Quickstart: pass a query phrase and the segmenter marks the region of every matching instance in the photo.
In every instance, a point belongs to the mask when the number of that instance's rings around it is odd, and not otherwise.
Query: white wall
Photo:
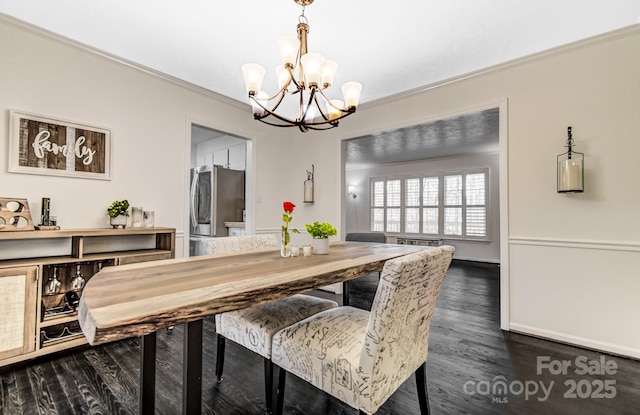
[[[0,111],[0,133],[2,137],[0,164],[0,195],[28,199],[31,211],[39,213],[42,197],[51,197],[51,213],[58,216],[58,224],[65,228],[108,227],[106,209],[114,199],[128,199],[132,205],[155,211],[155,225],[177,228],[177,255],[182,256],[185,217],[186,185],[188,178],[190,119],[250,138],[255,138],[257,129],[247,108],[219,98],[211,93],[113,60],[7,17],[0,14],[0,48],[4,56],[0,60]],[[7,173],[8,150],[9,108],[111,129],[112,136],[112,181]]]
[[[105,209],[113,199],[125,198],[156,212],[157,225],[176,227],[181,237],[188,223],[185,211],[189,153],[187,137],[191,122],[250,140],[248,207],[255,215],[248,229],[258,232],[279,229],[283,200],[297,203],[293,226],[300,227],[314,220],[326,220],[336,224],[342,233],[347,199],[339,141],[499,104],[508,99],[508,121],[506,153],[508,180],[508,219],[502,222],[508,244],[500,261],[506,272],[509,300],[506,316],[508,328],[640,358],[640,331],[635,329],[640,306],[635,297],[640,290],[640,197],[635,181],[640,175],[639,152],[640,26],[468,77],[365,106],[333,131],[307,133],[263,126],[251,119],[248,108],[78,48],[0,16],[0,69],[2,156],[0,160],[0,193],[9,197],[27,197],[33,210],[39,211],[40,197],[49,196],[62,227],[106,227]],[[113,136],[113,180],[104,181],[7,173],[8,110],[12,108],[111,128]],[[577,150],[586,153],[586,193],[577,195],[557,195],[555,184],[555,156],[564,151],[566,127],[572,125]],[[310,206],[302,203],[303,182],[312,163],[316,170],[316,202]]]
[[[302,160],[317,160],[316,169],[342,174],[341,160],[328,157],[322,160],[307,151],[308,143],[336,141],[421,123],[426,120],[444,117],[508,101],[508,141],[505,146],[508,180],[508,206],[502,225],[507,234],[501,262],[506,279],[502,287],[510,302],[503,302],[504,327],[514,330],[640,358],[640,331],[636,330],[640,307],[636,294],[640,292],[640,196],[635,182],[640,176],[640,164],[636,160],[640,150],[640,100],[640,25],[627,29],[438,85],[388,100],[362,106],[354,116],[343,121],[340,128],[302,138],[295,144],[295,155]],[[572,126],[577,151],[585,152],[585,193],[569,195],[556,193],[556,155],[565,151],[567,126]],[[346,192],[339,182],[328,196],[346,210]]]
[[[499,159],[498,154],[477,154],[473,155],[426,160],[418,162],[377,166],[372,168],[347,170],[345,176],[345,184],[350,185],[355,185],[357,190],[357,198],[346,197],[346,232],[370,232],[370,193],[369,180],[373,177],[393,177],[427,173],[444,173],[466,169],[489,168],[488,231],[488,241],[465,241],[445,238],[444,242],[456,248],[455,258],[460,259],[496,263],[500,263],[500,245],[499,174]]]
[[[255,150],[261,157],[262,161],[256,168],[257,173],[256,182],[257,193],[256,218],[258,232],[279,232],[282,214],[282,202],[291,201],[296,205],[291,226],[301,230],[301,235],[292,234],[292,243],[310,243],[310,238],[306,233],[304,225],[316,221],[328,221],[341,231],[341,217],[340,194],[337,190],[341,185],[340,169],[336,167],[335,161],[340,159],[340,151],[339,144],[329,136],[316,135],[312,133],[303,134],[294,129],[277,129],[281,134],[277,139],[273,137],[268,140],[263,140],[256,145]],[[311,169],[315,165],[315,203],[303,203],[304,189],[303,185],[307,176],[306,172]],[[332,237],[329,241],[337,241],[340,237]]]

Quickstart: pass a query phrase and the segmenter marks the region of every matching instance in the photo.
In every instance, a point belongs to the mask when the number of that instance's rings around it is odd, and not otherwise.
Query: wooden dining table
[[[276,248],[246,253],[180,258],[105,268],[89,280],[84,288],[78,310],[79,323],[89,343],[95,345],[137,336],[141,337],[140,405],[138,411],[144,415],[155,411],[155,387],[156,331],[184,323],[183,414],[201,414],[202,376],[202,330],[204,318],[223,312],[255,306],[339,282],[345,283],[344,298],[348,304],[348,281],[381,270],[387,260],[430,248],[421,246],[355,242],[339,242],[330,245],[329,254],[282,258]]]

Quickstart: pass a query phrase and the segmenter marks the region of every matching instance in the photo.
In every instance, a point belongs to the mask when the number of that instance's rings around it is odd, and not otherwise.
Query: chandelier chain
[[[301,23],[308,24],[308,20],[305,15],[305,9],[306,7],[303,3],[302,7],[302,11],[301,14],[298,19],[298,22]]]

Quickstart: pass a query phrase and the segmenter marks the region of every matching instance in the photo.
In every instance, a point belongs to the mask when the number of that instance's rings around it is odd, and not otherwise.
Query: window
[[[377,232],[384,232],[385,228],[385,211],[384,196],[385,194],[384,189],[385,181],[377,181],[372,183],[371,198],[371,230]]]
[[[439,235],[439,179],[436,175],[435,177],[427,177],[423,178],[423,187],[422,191],[423,199],[422,208],[423,214],[422,221],[423,219],[422,233],[424,234]]]
[[[484,173],[476,173],[474,174],[466,174],[465,179],[466,203],[465,202],[466,216],[466,236],[483,237],[487,235],[486,216],[486,178]]]
[[[397,179],[398,180],[388,180],[386,183],[387,210],[386,208],[386,231],[395,233],[400,232],[400,211],[401,189],[401,180]]]
[[[416,178],[405,180],[405,218],[404,225],[405,233],[420,233],[420,179]]]
[[[444,223],[443,234],[453,236],[462,236],[462,175],[448,175],[444,177]]]
[[[405,234],[420,236],[443,237],[459,239],[487,239],[487,193],[488,169],[468,171],[416,177],[371,179],[371,231]]]

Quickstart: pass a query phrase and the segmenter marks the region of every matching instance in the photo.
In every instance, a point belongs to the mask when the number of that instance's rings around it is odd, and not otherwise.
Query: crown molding
[[[604,43],[636,34],[640,29],[640,22],[609,32],[586,38],[539,52],[474,71],[440,81],[429,84],[396,94],[363,103],[358,106],[362,109],[383,105],[431,90],[439,88],[461,81],[478,77],[495,72],[523,65],[541,60],[577,49]]]
[[[613,31],[583,39],[502,63],[422,86],[375,100],[361,103],[359,107],[364,109],[383,105],[431,90],[446,86],[460,81],[478,77],[498,71],[519,66],[580,48],[603,43],[633,35],[640,31],[640,22]],[[154,69],[115,55],[31,24],[0,12],[0,21],[31,32],[47,38],[61,42],[81,50],[140,71],[176,85],[243,110],[250,110],[250,105]]]

